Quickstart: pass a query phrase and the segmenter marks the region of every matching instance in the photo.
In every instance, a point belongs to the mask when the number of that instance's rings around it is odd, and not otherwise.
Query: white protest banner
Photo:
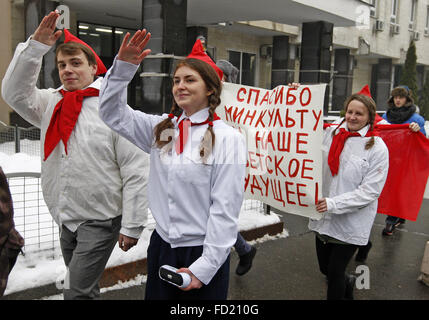
[[[321,197],[322,183],[322,161],[323,113],[322,109],[326,85],[302,85],[297,89],[286,86],[279,86],[271,90],[229,83],[224,83],[221,98],[221,103],[215,112],[228,124],[238,129],[246,136],[248,152],[247,163],[247,172],[245,182],[245,197],[249,199],[256,199],[283,211],[316,219],[322,217],[315,211],[315,202]]]

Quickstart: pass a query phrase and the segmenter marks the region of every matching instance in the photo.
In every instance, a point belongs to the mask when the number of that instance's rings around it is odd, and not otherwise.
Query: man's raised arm
[[[2,82],[1,94],[5,102],[26,120],[36,126],[40,128],[41,118],[47,104],[47,100],[50,95],[45,94],[47,90],[40,90],[36,88],[37,81],[41,67],[43,57],[52,47],[62,34],[61,30],[55,31],[56,22],[59,15],[57,12],[53,11],[45,16],[32,36],[26,42],[18,44],[11,62],[8,67]]]

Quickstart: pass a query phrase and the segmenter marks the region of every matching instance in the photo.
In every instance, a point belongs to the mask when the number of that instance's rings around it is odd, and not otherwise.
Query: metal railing
[[[55,252],[59,247],[59,229],[52,217],[44,201],[41,186],[40,173],[30,172],[22,172],[18,173],[6,173],[13,201],[15,226],[19,233],[23,236],[25,241],[24,252],[34,252],[52,250],[52,258],[57,257]],[[242,210],[261,213],[270,214],[269,206],[258,200],[247,200],[243,202]]]
[[[244,211],[250,211],[254,212],[270,214],[268,206],[266,205],[262,202],[258,200],[245,200],[243,202],[241,210]]]
[[[42,192],[40,174],[41,173],[35,172],[6,173],[13,200],[14,210],[14,219],[17,231],[24,237],[25,241],[24,252],[34,252],[47,250],[51,250],[55,259],[55,253],[59,247],[59,230],[57,225],[52,218],[44,201]],[[35,127],[23,128],[16,126],[8,126],[0,121],[0,152],[10,155],[21,152],[34,156],[40,156],[40,129]],[[242,210],[270,214],[270,209],[268,205],[256,200],[247,201],[243,202]]]
[[[57,225],[52,218],[44,201],[40,181],[40,173],[30,172],[22,172],[20,173],[10,173],[6,174],[13,201],[15,226],[18,232],[24,237],[25,243],[23,250],[25,252],[33,252],[49,250],[53,250],[53,255],[56,248],[59,248],[59,230]]]
[[[0,121],[0,151],[8,155],[13,155],[11,154],[22,152],[32,156],[40,156],[40,143],[36,144],[31,142],[35,140],[40,140],[40,129],[36,127],[24,128],[16,126],[9,126]]]

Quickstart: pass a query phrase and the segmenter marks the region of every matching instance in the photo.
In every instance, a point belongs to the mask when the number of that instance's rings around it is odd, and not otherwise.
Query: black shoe
[[[253,260],[256,254],[256,248],[252,246],[250,251],[247,253],[239,257],[239,263],[236,269],[236,274],[241,276],[245,274],[251,269]]]
[[[395,228],[396,230],[396,225],[390,224],[386,224],[386,227],[383,229],[382,234],[382,235],[389,236],[393,235],[393,232]]]
[[[370,240],[366,246],[363,246],[358,249],[358,253],[356,254],[355,261],[364,263],[366,260],[368,256],[368,254],[372,246],[372,244]]]
[[[395,223],[395,227],[397,227],[401,225],[401,224],[405,224],[405,219],[400,218],[396,224]]]
[[[354,300],[354,298],[353,293],[356,280],[356,276],[352,275],[346,275],[346,279],[345,280],[346,284],[345,297],[346,300]]]

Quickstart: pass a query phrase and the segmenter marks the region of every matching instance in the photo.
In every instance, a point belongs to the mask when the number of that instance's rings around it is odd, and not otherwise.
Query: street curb
[[[128,281],[134,278],[140,274],[147,274],[147,262],[145,257],[144,259],[129,263],[113,267],[107,268],[104,272],[102,277],[100,281],[100,287],[103,288],[112,286],[118,283],[119,280],[123,282]],[[283,222],[279,222],[274,224],[260,227],[253,229],[240,232],[246,241],[251,241],[260,238],[266,235],[275,235],[279,233],[283,232]]]
[[[104,288],[114,286],[120,281],[125,282],[130,280],[141,274],[147,274],[147,263],[146,258],[140,260],[113,267],[107,268],[104,272],[100,281],[100,288]],[[0,300],[28,300],[37,299],[62,293],[62,291],[57,288],[55,283],[47,285],[16,292],[0,297]],[[279,222],[274,224],[255,228],[250,230],[240,231],[241,235],[248,241],[252,241],[267,235],[275,235],[283,232],[283,222]]]

